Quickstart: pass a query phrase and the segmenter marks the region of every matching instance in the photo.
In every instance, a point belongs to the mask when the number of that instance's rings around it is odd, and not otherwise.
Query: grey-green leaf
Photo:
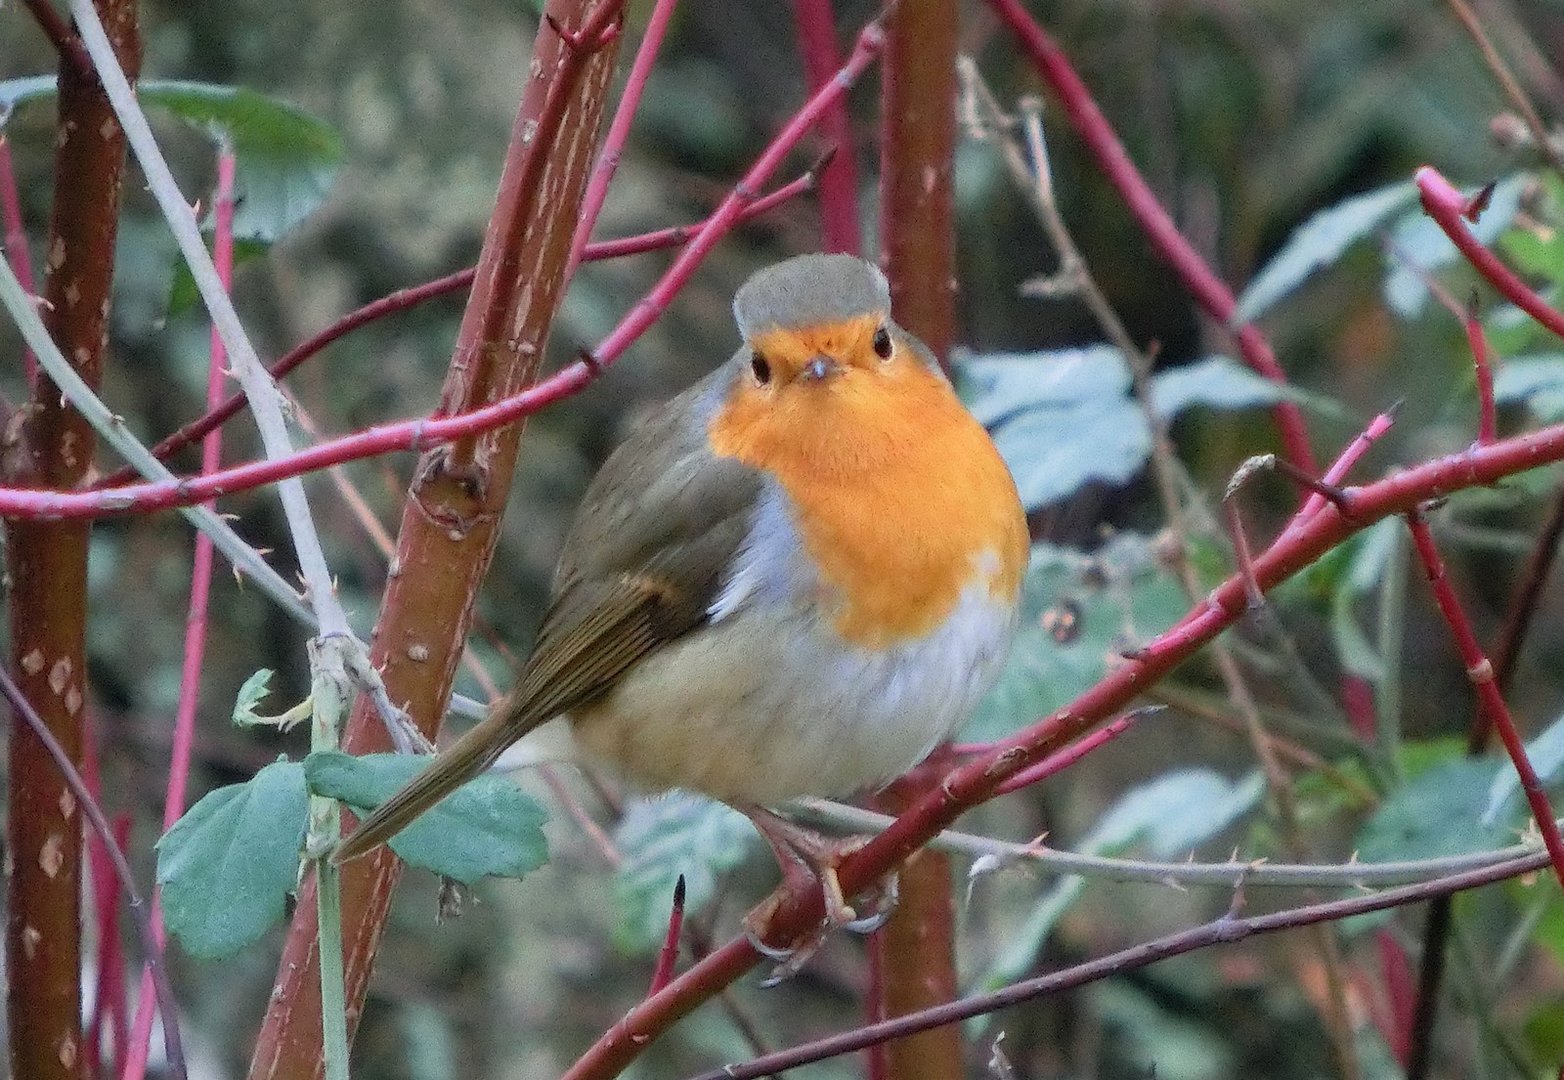
[[[265,767],[247,782],[223,787],[204,796],[157,843],[157,875],[165,924],[190,954],[210,960],[231,956],[258,939],[283,916],[286,896],[294,890],[306,823],[307,798],[302,767],[296,763],[280,761]]]
[[[1295,230],[1275,257],[1258,273],[1240,298],[1232,323],[1237,326],[1252,321],[1294,290],[1317,270],[1333,263],[1354,243],[1371,233],[1392,215],[1410,204],[1416,197],[1416,187],[1409,181],[1403,181],[1352,197],[1316,213]]]
[[[633,954],[648,954],[664,941],[675,882],[682,873],[686,880],[686,913],[697,913],[713,900],[720,875],[741,863],[754,846],[758,835],[745,817],[729,807],[696,795],[678,791],[631,804],[615,831],[616,844],[625,857],[614,882],[619,919],[615,937],[621,948]]]
[[[1207,768],[1183,768],[1170,771],[1124,794],[1101,819],[1081,845],[1083,850],[1094,852],[1120,851],[1140,841],[1157,858],[1170,858],[1185,855],[1201,843],[1213,837],[1256,806],[1265,789],[1264,776],[1256,771],[1235,782]]]
[[[1365,862],[1435,858],[1491,849],[1514,841],[1512,827],[1520,823],[1518,817],[1486,824],[1481,820],[1498,763],[1492,760],[1457,759],[1432,766],[1389,795],[1359,833],[1356,848]]]
[[[404,861],[469,885],[486,876],[520,878],[544,863],[549,853],[542,827],[547,814],[509,779],[500,775],[485,775],[468,782],[421,816],[388,843]],[[355,757],[339,751],[318,751],[305,758],[304,766],[309,788],[315,794],[337,799],[358,810],[371,810],[400,789],[429,762],[423,757],[399,754],[375,754]]]
[[[1526,757],[1539,779],[1546,783],[1564,766],[1564,716],[1560,716],[1525,746]],[[1482,819],[1483,825],[1491,825],[1501,820],[1501,813],[1519,788],[1519,779],[1514,767],[1503,767],[1498,770],[1489,789],[1487,802]]]
[[[1151,381],[1152,401],[1160,416],[1170,419],[1188,407],[1197,405],[1226,410],[1236,410],[1276,404],[1287,397],[1283,387],[1251,370],[1229,356],[1213,355],[1197,362],[1165,370],[1156,374]]]

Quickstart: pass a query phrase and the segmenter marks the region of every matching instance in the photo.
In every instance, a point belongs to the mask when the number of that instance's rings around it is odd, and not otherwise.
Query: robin
[[[693,789],[748,815],[776,852],[786,877],[805,872],[821,880],[830,924],[854,921],[833,870],[844,850],[763,808],[803,796],[840,797],[887,782],[906,771],[962,725],[999,673],[1012,639],[1029,544],[1024,515],[1013,479],[984,429],[966,412],[926,346],[891,319],[888,281],[874,265],[848,255],[803,255],[759,271],[736,293],[733,310],[744,342],[728,362],[665,405],[608,458],[584,497],[565,545],[538,640],[513,692],[342,842],[333,859],[344,862],[390,837],[525,736],[542,757],[604,762],[649,787]]]

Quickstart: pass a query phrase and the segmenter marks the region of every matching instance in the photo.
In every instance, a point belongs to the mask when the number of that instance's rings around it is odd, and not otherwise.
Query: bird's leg
[[[895,874],[875,888],[873,913],[861,919],[844,895],[837,872],[840,861],[864,845],[865,838],[831,839],[759,807],[741,807],[773,850],[783,874],[783,889],[744,919],[746,935],[757,950],[783,963],[768,984],[795,973],[819,947],[828,931],[841,928],[868,934],[882,925],[895,907],[897,890]],[[785,891],[818,884],[822,892],[826,915],[822,927],[781,949],[767,944],[765,939]]]

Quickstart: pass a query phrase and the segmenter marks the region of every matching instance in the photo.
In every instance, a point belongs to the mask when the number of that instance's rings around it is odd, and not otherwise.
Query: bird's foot
[[[856,907],[845,896],[837,873],[840,862],[863,846],[865,838],[834,839],[826,837],[758,808],[746,812],[776,854],[783,878],[781,887],[744,919],[744,933],[756,950],[779,964],[762,985],[771,986],[792,977],[810,960],[833,930],[843,929],[862,934],[871,933],[884,925],[897,904],[897,875],[890,874],[856,899],[868,902]],[[770,944],[771,926],[787,895],[800,893],[812,887],[820,888],[825,914],[820,925],[784,945]]]

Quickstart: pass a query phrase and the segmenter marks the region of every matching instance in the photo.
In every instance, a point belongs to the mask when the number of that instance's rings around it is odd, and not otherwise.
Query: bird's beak
[[[799,377],[806,380],[820,382],[840,372],[841,368],[839,363],[832,358],[821,355],[816,355],[799,371]]]

